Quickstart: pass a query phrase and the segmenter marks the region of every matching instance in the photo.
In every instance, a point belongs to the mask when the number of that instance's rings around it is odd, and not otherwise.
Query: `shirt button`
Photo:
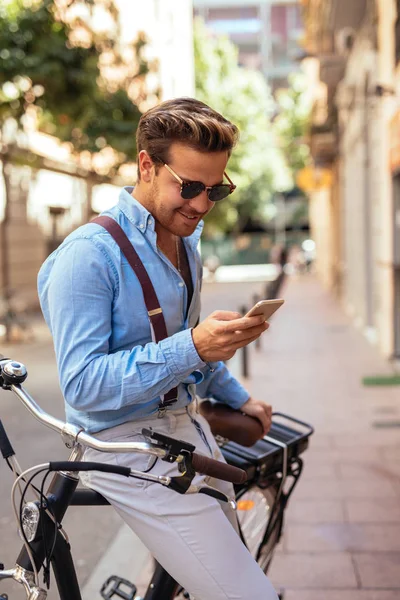
[[[183,287],[184,285],[184,283],[183,282],[179,282],[179,287]]]
[[[148,223],[151,225],[153,222],[152,218],[149,218]]]
[[[144,227],[143,223],[142,225],[141,223],[139,226],[140,229],[143,229]]]

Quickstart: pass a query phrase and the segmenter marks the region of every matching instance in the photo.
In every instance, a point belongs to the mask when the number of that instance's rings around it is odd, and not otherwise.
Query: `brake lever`
[[[220,501],[228,503],[233,510],[237,510],[237,505],[236,501],[230,498],[225,494],[219,490],[210,486],[208,487],[201,487],[198,492],[209,496],[214,498]]]
[[[178,470],[183,474],[179,476],[171,477],[170,483],[168,487],[181,494],[185,494],[189,489],[194,478],[196,473],[191,461],[191,455],[187,450],[182,450],[180,453],[183,457],[182,461],[178,463]]]
[[[155,431],[151,428],[142,428],[142,435],[157,443],[158,445],[162,445],[166,450],[166,455],[161,459],[171,463],[176,461],[179,455],[190,454],[195,451],[195,446],[182,440],[175,439]]]

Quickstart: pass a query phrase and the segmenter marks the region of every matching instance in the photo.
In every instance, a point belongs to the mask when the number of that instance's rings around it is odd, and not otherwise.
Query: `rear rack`
[[[309,437],[313,434],[314,430],[312,426],[306,423],[282,413],[274,413],[271,428],[267,436],[260,440],[250,447],[244,447],[234,442],[228,441],[223,444],[221,449],[227,462],[243,469],[247,472],[249,483],[255,480],[262,479],[279,472],[286,474],[290,469],[290,465],[307,449],[309,442]]]

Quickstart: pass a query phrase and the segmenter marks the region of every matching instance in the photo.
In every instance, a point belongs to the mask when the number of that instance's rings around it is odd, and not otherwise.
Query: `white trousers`
[[[223,503],[203,494],[180,494],[158,484],[94,471],[81,474],[83,483],[103,495],[114,507],[126,523],[142,541],[159,563],[197,600],[279,600],[270,582],[246,548],[238,535],[236,513],[227,503]],[[162,419],[155,417],[125,423],[96,434],[102,441],[145,441],[141,433],[142,427],[151,427],[155,430],[193,444],[198,452],[210,456],[210,447],[215,458],[224,460],[205,419],[195,412],[192,404],[187,411],[169,411]],[[150,468],[152,474],[175,476],[179,475],[177,466],[158,459],[152,468],[154,457],[135,453],[119,454],[103,453],[88,448],[85,453],[85,460],[117,464],[143,471]],[[213,485],[233,499],[233,488],[231,484],[197,474],[191,485]],[[193,423],[193,418],[200,424],[209,445],[204,440]]]

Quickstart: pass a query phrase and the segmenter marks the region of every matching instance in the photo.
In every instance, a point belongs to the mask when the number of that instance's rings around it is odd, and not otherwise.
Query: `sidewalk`
[[[291,278],[281,293],[287,302],[274,317],[270,329],[263,338],[261,351],[250,350],[250,379],[245,384],[254,396],[267,399],[275,409],[311,422],[317,430],[304,457],[305,469],[288,508],[284,538],[272,563],[270,576],[276,587],[286,589],[285,600],[400,600],[400,387],[363,387],[361,381],[364,376],[390,373],[390,367],[346,319],[335,302],[312,277],[305,276],[299,279]]]

